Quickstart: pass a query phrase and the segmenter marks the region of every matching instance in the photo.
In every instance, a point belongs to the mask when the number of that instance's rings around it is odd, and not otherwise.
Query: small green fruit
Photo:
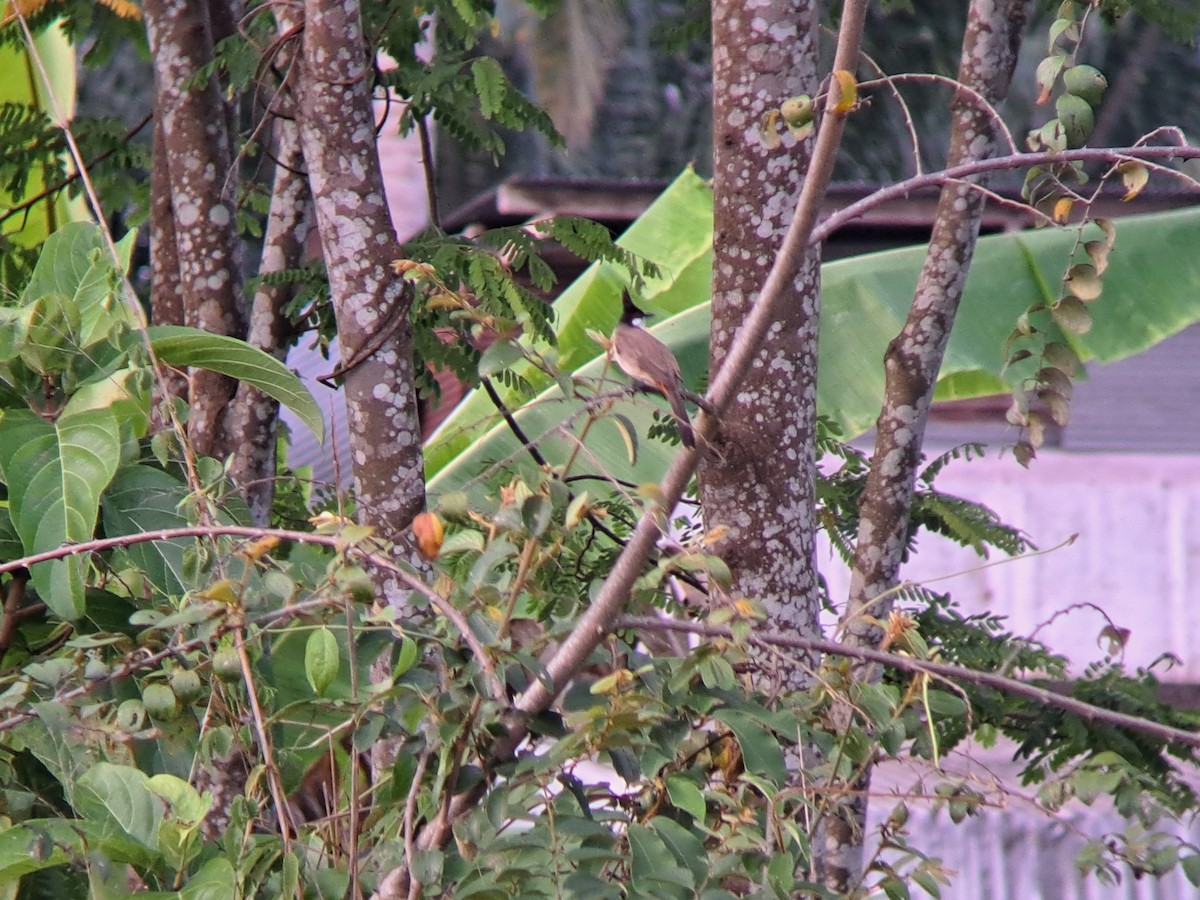
[[[1063,75],[1063,81],[1065,89],[1068,93],[1080,98],[1093,107],[1099,104],[1108,86],[1107,78],[1097,69],[1089,65],[1077,65],[1066,70]]]
[[[119,705],[117,711],[117,724],[124,732],[131,733],[138,731],[143,727],[145,715],[145,709],[141,700],[135,699],[128,699]]]
[[[190,704],[199,699],[204,694],[204,686],[198,673],[190,669],[179,668],[173,672],[170,681],[170,687],[181,703]]]
[[[1093,110],[1086,100],[1072,94],[1063,94],[1056,100],[1056,110],[1068,148],[1073,149],[1083,146],[1091,136],[1095,123]]]
[[[168,685],[160,683],[151,683],[144,688],[142,694],[142,704],[146,711],[153,719],[161,721],[169,721],[177,717],[180,711],[177,697],[173,691]]]
[[[802,128],[812,123],[815,113],[815,105],[813,99],[808,95],[804,94],[796,96],[784,101],[780,107],[780,114],[788,126],[794,129]]]
[[[229,648],[218,651],[212,658],[212,669],[217,678],[224,682],[229,683],[240,681],[243,676],[240,658],[236,650]]]

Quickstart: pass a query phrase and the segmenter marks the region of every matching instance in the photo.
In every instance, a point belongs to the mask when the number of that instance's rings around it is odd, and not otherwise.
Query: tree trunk
[[[167,214],[166,197],[155,198],[155,238],[166,242],[174,234],[177,276],[164,271],[171,261],[169,248],[160,247],[156,256],[159,277],[165,276],[182,297],[184,323],[217,334],[244,337],[246,328],[238,238],[236,234],[232,176],[233,156],[228,128],[228,112],[215,79],[197,80],[198,72],[213,58],[214,40],[208,5],[177,0],[147,0],[145,17],[155,72],[156,129],[162,129],[155,148],[163,151],[155,169],[164,162],[169,185],[171,228],[162,219]],[[222,417],[237,387],[234,379],[197,369],[190,383],[188,432],[195,453],[223,458],[232,448],[222,430]],[[169,287],[160,285],[158,308],[167,311],[173,304],[161,294]],[[162,187],[161,169],[155,185]]]
[[[155,325],[183,325],[185,320],[183,294],[175,231],[175,217],[162,121],[160,117],[153,124],[150,202],[151,323]],[[182,373],[163,367],[162,382],[156,386],[156,410],[159,401],[167,397],[187,399],[187,381]]]
[[[893,605],[888,591],[897,584],[901,558],[907,541],[911,504],[933,392],[976,244],[985,197],[981,192],[986,177],[946,185],[941,193],[929,249],[906,324],[887,349],[885,400],[878,422],[875,448],[867,483],[860,504],[860,523],[854,558],[849,601],[843,617],[845,641],[853,646],[877,646],[883,633],[875,622],[887,619]],[[969,12],[958,79],[994,106],[1006,97],[1030,6],[1027,0],[973,0]],[[827,886],[844,892],[862,876],[862,838],[870,776],[868,767],[850,792],[850,798],[826,824],[831,841],[841,849],[828,868]],[[953,99],[949,167],[991,157],[994,151],[995,133],[994,113],[962,90]],[[861,667],[857,676],[872,682],[880,677],[879,667]]]
[[[339,4],[307,0],[296,109],[300,141],[308,171],[338,329],[357,501],[361,520],[378,526],[383,536],[397,544],[397,555],[406,556],[407,526],[424,505],[424,472],[414,379],[410,322],[411,290],[390,270],[399,250],[385,198],[371,109],[373,66],[363,39],[360,9],[354,0]],[[385,586],[390,603],[401,604],[407,593],[394,583]]]
[[[819,270],[818,250],[812,248],[792,281],[792,296],[784,302],[732,404],[722,413],[715,449],[701,469],[701,496],[707,528],[730,527],[717,549],[732,570],[736,591],[762,601],[773,629],[810,637],[816,635],[818,606],[814,560],[813,430],[815,421]],[[751,12],[737,0],[716,0],[713,5],[714,187],[714,254],[710,371],[719,372],[736,333],[759,294],[791,223],[811,153],[811,140],[798,144],[788,133],[773,142],[763,136],[766,113],[797,93],[817,94],[817,8],[805,0],[764,6]],[[771,672],[770,689],[797,688],[807,684],[804,666]]]
[[[294,120],[280,116],[274,120],[276,169],[259,274],[264,276],[300,266],[311,223],[311,194],[303,170],[303,159]],[[247,384],[241,383],[227,415],[226,428],[231,439],[246,449],[234,455],[230,471],[231,479],[240,489],[249,507],[252,523],[261,526],[268,525],[274,494],[274,478],[276,473],[279,402]],[[252,304],[247,340],[254,346],[283,360],[291,343],[293,328],[283,309],[295,293],[291,285],[270,285],[261,281]]]

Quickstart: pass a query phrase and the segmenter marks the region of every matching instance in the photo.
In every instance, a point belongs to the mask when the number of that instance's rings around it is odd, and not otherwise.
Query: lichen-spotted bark
[[[942,190],[928,252],[906,323],[885,354],[886,385],[870,473],[859,507],[860,523],[855,550],[849,600],[842,622],[846,642],[858,646],[877,646],[882,634],[870,620],[885,620],[893,604],[887,591],[897,583],[902,554],[907,538],[912,497],[932,395],[962,293],[977,238],[984,199],[978,188],[984,180],[948,184]],[[1029,0],[971,0],[958,78],[994,105],[1006,97],[1030,7]],[[863,862],[862,841],[871,771],[868,766],[849,788],[846,802],[835,805],[824,826],[821,849],[825,857],[825,885],[836,891],[846,891],[860,880]],[[995,132],[993,116],[966,92],[958,92],[952,103],[952,129],[948,167],[988,158],[994,151]],[[859,679],[878,680],[878,667],[861,666],[855,671]]]
[[[162,122],[158,120],[153,126],[150,211],[151,311],[152,325],[184,325],[184,303],[175,233],[174,215]],[[156,385],[156,389],[169,397],[187,399],[187,381],[182,373],[164,368],[161,384]]]
[[[909,513],[929,407],[978,236],[984,198],[979,188],[986,183],[986,175],[946,185],[941,192],[932,237],[909,315],[900,334],[891,342],[885,356],[886,384],[884,405],[877,423],[875,450],[866,488],[860,503],[860,522],[845,629],[850,640],[863,645],[878,643],[879,633],[861,614],[866,604],[871,604],[871,617],[887,616],[891,604],[885,599],[872,602],[895,585],[907,536]],[[1029,10],[1029,0],[973,0],[969,12],[958,79],[995,106],[1006,97]],[[952,103],[952,131],[948,167],[986,159],[995,151],[994,117],[967,93],[958,91]]]
[[[215,78],[197,79],[198,72],[213,59],[214,39],[210,10],[224,5],[171,0],[147,0],[143,9],[154,63],[156,128],[161,130],[161,141],[155,143],[165,159],[177,270],[177,288],[182,298],[184,323],[213,333],[243,337],[246,329],[238,241],[234,225],[233,164],[227,109]],[[223,414],[236,389],[236,381],[210,372],[195,371],[190,382],[188,432],[194,451],[223,458],[232,449],[221,428]],[[162,241],[170,238],[160,219],[154,236]],[[161,250],[156,259],[165,266],[169,261],[169,253]],[[160,196],[154,201],[159,215],[167,198]]]
[[[274,157],[277,161],[259,272],[262,276],[300,266],[311,223],[311,195],[305,175],[297,128],[293,119],[280,115],[274,121]],[[241,383],[226,416],[225,428],[232,440],[244,449],[234,455],[229,476],[240,489],[249,507],[252,523],[262,526],[268,525],[273,498],[273,479],[275,475],[279,402],[247,384]],[[294,295],[294,287],[284,284],[271,285],[261,281],[253,298],[247,339],[250,344],[283,360],[293,337],[293,326],[283,310]]]
[[[424,505],[424,481],[408,314],[412,296],[389,268],[399,252],[384,193],[370,103],[373,69],[363,38],[359,5],[354,0],[338,3],[309,0],[305,6],[296,118],[315,205],[315,217],[326,265],[339,334],[357,499],[361,519],[379,526],[385,536],[403,545],[407,526]],[[404,594],[396,586],[388,590],[390,601],[400,602]]]
[[[729,408],[722,414],[716,449],[701,469],[701,496],[707,526],[727,525],[731,532],[718,548],[734,574],[736,590],[764,603],[771,628],[812,637],[818,626],[814,554],[813,449],[816,391],[819,265],[816,251],[811,249],[793,282],[793,294],[774,323]],[[762,130],[765,114],[795,94],[817,94],[817,5],[803,0],[756,2],[717,0],[713,3],[714,263],[710,368],[718,372],[737,330],[757,298],[792,219],[811,150],[809,143],[797,144],[788,133],[774,147]],[[772,673],[772,688],[802,687],[807,681],[803,665]]]

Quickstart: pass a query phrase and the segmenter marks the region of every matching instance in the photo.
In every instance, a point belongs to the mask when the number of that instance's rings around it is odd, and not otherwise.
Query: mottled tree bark
[[[195,75],[213,58],[213,37],[209,4],[172,0],[148,0],[144,8],[156,79],[156,127],[161,127],[161,147],[168,177],[178,269],[178,288],[183,304],[184,323],[213,333],[244,337],[245,316],[237,234],[235,230],[231,172],[233,159],[225,102],[214,78],[198,83]],[[188,428],[192,448],[200,454],[224,457],[232,448],[222,430],[222,416],[236,389],[236,381],[210,372],[195,371],[191,380]]]
[[[875,449],[865,491],[860,502],[860,524],[855,551],[849,601],[842,621],[847,644],[876,647],[883,633],[872,621],[886,619],[893,604],[886,592],[897,584],[901,558],[907,538],[912,498],[932,396],[978,236],[984,197],[978,188],[987,178],[948,184],[942,189],[929,249],[906,323],[885,354],[886,383],[884,405],[878,420]],[[995,105],[1006,97],[1030,7],[1029,0],[973,0],[970,8],[958,79]],[[845,891],[861,877],[862,837],[870,775],[869,768],[856,786],[855,794],[826,825],[831,845],[841,849],[832,856],[827,885]],[[992,156],[995,136],[993,116],[963,91],[953,99],[951,142],[947,166],[955,166]],[[878,667],[860,667],[859,678],[878,680]]]
[[[809,248],[789,293],[729,407],[722,414],[716,449],[701,468],[701,497],[707,527],[729,526],[730,532],[717,548],[733,572],[737,592],[756,598],[765,606],[772,629],[812,637],[818,629],[814,560],[813,430],[815,422],[819,270],[819,248]],[[717,0],[713,4],[714,196],[714,263],[709,370],[719,372],[736,333],[760,293],[793,216],[811,154],[811,141],[798,144],[788,133],[773,148],[763,136],[764,115],[794,95],[817,93],[817,8],[809,1],[751,5],[735,0]],[[771,689],[802,687],[808,679],[799,663],[789,670],[772,673]]]
[[[241,445],[242,450],[234,455],[230,470],[231,479],[240,489],[249,506],[252,523],[262,526],[268,525],[274,493],[279,402],[247,384],[241,383],[226,415],[225,428],[232,441]],[[298,134],[294,121],[281,117],[274,121],[276,169],[259,273],[264,276],[300,266],[311,223],[311,194],[304,174]],[[253,297],[247,341],[283,361],[293,336],[293,328],[283,309],[295,293],[291,285],[271,285],[261,282]]]
[[[153,125],[150,211],[151,322],[155,325],[184,325],[184,304],[175,234],[174,213],[161,117]],[[156,387],[168,396],[186,399],[187,382],[183,374],[163,368],[163,383]]]
[[[385,198],[371,109],[372,63],[364,44],[359,5],[353,0],[337,4],[307,0],[296,108],[300,139],[315,205],[316,221],[329,278],[338,329],[357,500],[362,520],[375,524],[404,553],[407,526],[424,505],[424,475],[411,346],[410,292],[389,268],[399,250]],[[398,585],[387,585],[389,602],[401,603],[405,595]]]

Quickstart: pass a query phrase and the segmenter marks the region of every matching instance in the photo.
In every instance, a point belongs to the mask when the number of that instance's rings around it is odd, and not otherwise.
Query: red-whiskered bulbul
[[[689,448],[695,447],[694,433],[684,405],[685,396],[705,407],[700,398],[683,388],[679,364],[671,350],[649,332],[635,324],[635,320],[645,315],[632,302],[627,293],[623,293],[623,313],[610,342],[610,354],[617,365],[642,389],[654,391],[665,396],[678,423],[682,443]]]

